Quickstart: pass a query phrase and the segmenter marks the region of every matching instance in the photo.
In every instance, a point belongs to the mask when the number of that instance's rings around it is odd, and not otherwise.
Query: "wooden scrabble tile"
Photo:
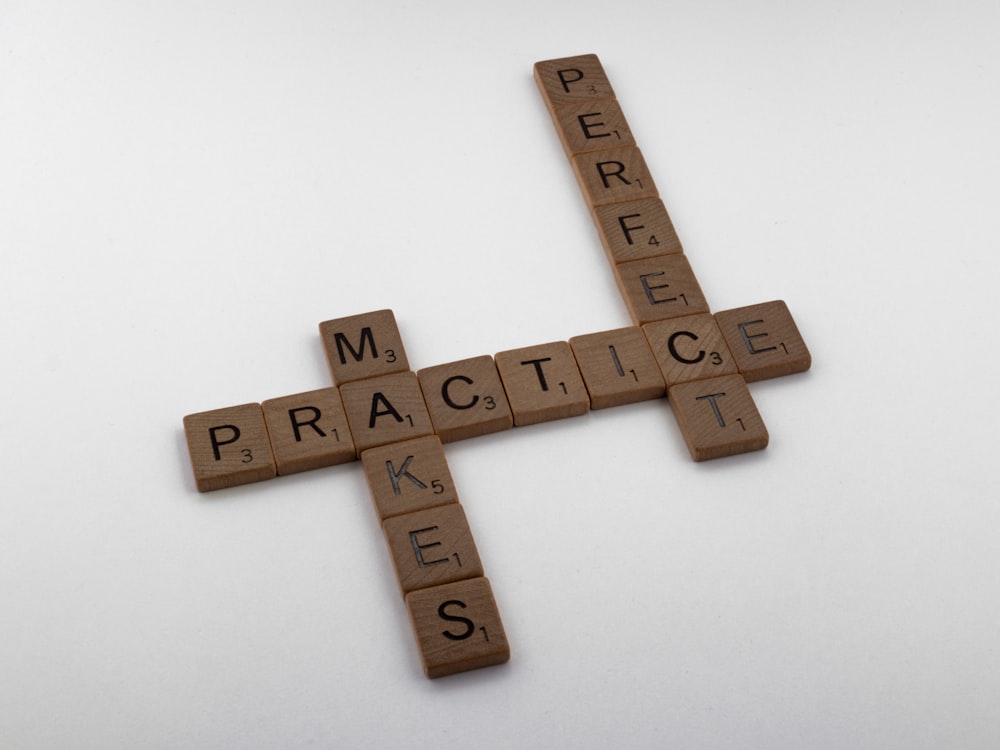
[[[635,200],[658,197],[657,189],[641,152],[637,147],[629,146],[575,155],[571,160],[574,171],[588,204],[593,207]]]
[[[589,394],[591,409],[599,409],[658,398],[665,394],[665,386],[663,378],[644,335],[636,326],[569,338],[569,342]]]
[[[537,62],[534,66],[534,77],[547,107],[551,110],[559,105],[576,103],[590,100],[615,99],[615,94],[598,57],[593,54],[582,55]]]
[[[433,430],[416,374],[408,371],[347,383],[339,388],[358,456],[368,448],[432,434]]]
[[[188,415],[183,420],[196,486],[199,491],[204,492],[273,478],[276,474],[276,468],[261,407],[259,403],[252,403]]]
[[[634,322],[639,325],[659,320],[705,312],[709,312],[708,304],[685,255],[675,254],[623,263],[614,267],[616,280]]]
[[[589,397],[570,347],[565,341],[545,344],[497,353],[494,358],[512,409],[515,426],[522,426],[585,414],[589,409]]]
[[[376,510],[381,522],[390,517],[451,503],[457,503],[459,499],[445,456],[441,442],[435,434],[428,436],[368,449],[361,454],[361,459]]]
[[[471,670],[506,663],[510,657],[509,645],[489,581],[485,578],[475,578],[432,588],[415,591],[406,596],[406,604],[420,650],[424,671],[429,678],[436,678]]]
[[[751,382],[809,370],[811,363],[811,355],[784,301],[778,300],[720,312],[715,316],[735,358],[737,365],[747,382]]]
[[[410,370],[393,312],[387,309],[321,322],[319,328],[334,383],[339,385],[361,379]]]
[[[417,374],[436,434],[446,443],[513,428],[513,416],[492,356],[484,356],[421,369]]]
[[[736,374],[679,384],[668,389],[668,399],[676,416],[690,452],[695,462],[764,449],[768,443],[768,433],[742,376]]]
[[[713,316],[707,313],[693,315],[652,322],[641,327],[644,332],[668,387],[684,382],[737,373],[736,364]]]
[[[568,156],[622,146],[635,146],[635,141],[624,115],[617,101],[612,99],[597,101],[591,101],[558,107],[553,113],[553,120],[564,148]]]
[[[483,568],[462,506],[458,502],[385,519],[383,529],[394,564],[403,595],[415,590],[483,575]]]
[[[356,459],[356,452],[338,389],[332,387],[263,401],[262,407],[279,476],[349,462]]]
[[[658,197],[640,200],[595,207],[591,211],[601,240],[610,261],[615,264],[646,258],[684,252],[663,202]]]

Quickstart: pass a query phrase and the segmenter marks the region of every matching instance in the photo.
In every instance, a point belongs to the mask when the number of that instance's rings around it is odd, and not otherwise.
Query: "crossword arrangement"
[[[693,459],[699,461],[764,449],[769,436],[746,383],[808,370],[811,357],[784,301],[776,300],[712,314],[599,59],[593,54],[535,63],[535,78],[582,190],[634,325],[411,371],[393,311],[381,310],[321,322],[319,329],[335,386],[186,416],[184,425],[197,489],[205,492],[357,460],[361,461],[414,630],[426,675],[432,678],[503,663],[511,654],[498,609],[447,464],[442,444],[536,423],[582,415],[596,409],[667,397]]]

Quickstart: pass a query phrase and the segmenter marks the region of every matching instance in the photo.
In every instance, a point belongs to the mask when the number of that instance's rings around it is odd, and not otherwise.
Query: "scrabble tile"
[[[415,590],[483,575],[483,568],[462,506],[458,502],[385,519],[383,529],[394,564],[401,590],[404,595]]]
[[[616,280],[634,322],[639,325],[659,320],[705,312],[709,312],[708,304],[685,255],[676,254],[655,257],[617,265],[614,269]]]
[[[690,452],[696,462],[764,449],[768,443],[768,433],[742,376],[736,374],[679,384],[668,388],[668,400],[673,409]]]
[[[268,400],[261,403],[279,476],[355,461],[356,452],[338,389],[332,387]]]
[[[622,146],[635,146],[635,141],[624,115],[617,101],[612,99],[597,101],[591,101],[558,107],[553,113],[553,120],[564,148],[568,156]]]
[[[658,197],[657,189],[641,152],[637,147],[630,146],[580,154],[572,158],[572,165],[578,181],[588,203],[592,207],[628,201]]]
[[[707,313],[693,315],[653,322],[641,326],[668,387],[680,383],[738,372],[735,362],[713,316]]]
[[[513,428],[513,416],[492,356],[484,356],[421,369],[417,374],[436,434],[446,443]]]
[[[252,403],[188,415],[183,420],[196,486],[199,491],[205,492],[273,478],[276,474],[276,468],[261,407],[259,403]]]
[[[591,409],[599,409],[658,398],[665,395],[665,386],[663,378],[644,335],[636,326],[569,338],[569,343],[575,357],[589,395]]]
[[[436,678],[471,670],[506,663],[510,657],[509,645],[489,581],[485,578],[477,578],[411,592],[405,600],[420,651],[424,670],[428,678]]]
[[[415,372],[408,371],[348,383],[340,387],[340,392],[358,456],[365,450],[377,446],[432,434],[433,430]]]
[[[331,373],[335,384],[339,385],[361,379],[410,370],[393,312],[387,309],[321,322],[319,328]]]
[[[361,460],[375,507],[381,522],[390,517],[451,503],[457,503],[459,499],[445,456],[441,442],[435,434],[428,436],[368,449],[361,454]]]
[[[592,213],[603,246],[612,265],[640,259],[684,252],[663,202],[658,197],[640,200],[595,207]]]
[[[589,101],[616,98],[613,89],[598,57],[593,54],[581,55],[537,62],[534,66],[534,77],[547,107],[551,110],[560,105]]]
[[[747,382],[751,382],[805,371],[811,367],[811,356],[784,301],[778,300],[716,313],[716,318],[735,358],[737,365]]]
[[[546,344],[501,352],[495,355],[495,361],[506,391],[516,426],[522,426],[585,414],[589,409],[589,397],[570,347],[567,342],[554,342]]]

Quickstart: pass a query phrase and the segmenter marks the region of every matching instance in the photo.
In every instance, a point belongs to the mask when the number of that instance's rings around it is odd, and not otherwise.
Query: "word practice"
[[[785,303],[779,299],[712,314],[599,59],[592,54],[535,63],[534,76],[586,201],[634,325],[412,370],[392,310],[384,309],[320,322],[319,328],[334,386],[185,416],[184,425],[196,486],[204,492],[360,460],[416,638],[426,676],[433,678],[507,662],[511,653],[496,602],[446,460],[443,444],[528,425],[583,415],[590,411],[665,397],[673,410],[693,460],[701,461],[764,449],[770,438],[746,383],[808,370],[812,358]]]

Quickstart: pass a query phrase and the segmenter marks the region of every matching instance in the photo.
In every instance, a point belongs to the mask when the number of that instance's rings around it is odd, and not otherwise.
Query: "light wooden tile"
[[[665,395],[665,383],[642,330],[635,326],[573,337],[569,341],[590,397],[591,409],[599,409],[658,398]]]
[[[719,377],[679,384],[668,389],[668,400],[676,416],[690,452],[696,462],[764,449],[768,443],[768,433],[744,380],[741,375],[727,375]]]
[[[184,427],[196,485],[199,491],[205,492],[273,478],[276,474],[276,467],[260,403],[251,403],[188,415],[183,418]]]
[[[567,342],[554,342],[540,345],[501,352],[495,355],[495,361],[507,394],[516,427],[581,415],[589,411],[589,397],[571,349]]]
[[[598,57],[593,54],[582,55],[536,62],[534,66],[534,77],[547,107],[552,111],[556,106],[589,101],[616,98],[613,89]]]
[[[579,184],[589,205],[593,207],[628,201],[658,197],[657,189],[641,152],[637,147],[631,146],[580,154],[573,157],[571,162]]]
[[[641,200],[596,207],[591,210],[601,241],[610,261],[615,264],[646,258],[684,252],[663,202],[656,197]]]
[[[331,373],[335,384],[339,385],[361,379],[410,370],[393,311],[386,309],[325,321],[319,324],[319,328]]]
[[[436,434],[446,443],[509,429],[513,427],[513,416],[492,356],[485,355],[456,362],[421,369],[417,374]]]
[[[684,382],[737,373],[736,363],[713,316],[708,313],[694,315],[653,322],[642,326],[661,372],[668,387]]]
[[[406,596],[406,604],[420,650],[424,671],[429,678],[436,678],[480,668],[498,665],[507,662],[510,657],[510,648],[491,586],[487,578],[476,578],[412,592]]]
[[[617,283],[634,323],[640,325],[659,320],[705,312],[709,312],[709,306],[691,268],[686,256],[682,254],[673,254],[619,264],[614,269]]]
[[[811,355],[784,301],[778,300],[720,312],[715,316],[745,379],[750,382],[806,371],[811,367]]]
[[[348,383],[340,387],[341,396],[358,455],[369,448],[432,434],[433,430],[420,387],[415,373],[408,371]]]
[[[635,146],[635,141],[624,115],[617,101],[610,99],[598,101],[590,101],[557,108],[553,114],[553,120],[567,156],[624,146]]]
[[[279,476],[350,462],[356,459],[356,452],[338,389],[332,387],[268,400],[261,403]]]
[[[376,511],[381,522],[390,517],[447,504],[458,502],[459,498],[449,469],[441,442],[436,435],[432,435],[369,449],[361,453],[361,459]]]
[[[458,502],[385,519],[383,529],[394,564],[401,590],[404,595],[411,591],[469,578],[480,577],[485,573],[462,506]]]

